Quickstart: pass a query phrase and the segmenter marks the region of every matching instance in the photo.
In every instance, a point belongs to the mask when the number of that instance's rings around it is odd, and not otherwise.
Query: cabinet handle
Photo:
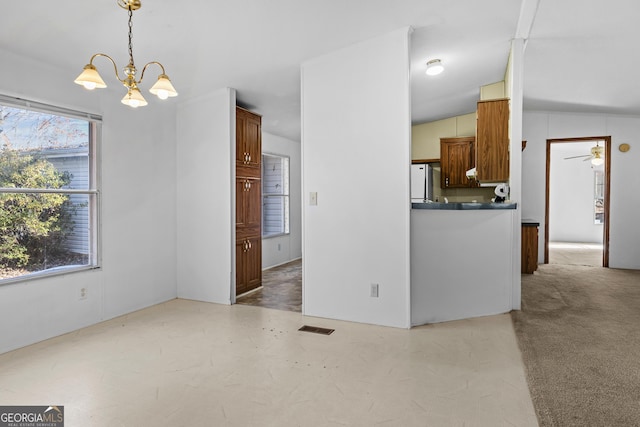
[[[247,153],[247,163],[250,163],[251,161],[251,157],[250,153]]]
[[[249,251],[252,247],[252,245],[250,241],[247,241],[248,245],[248,246]]]
[[[449,177],[446,177],[445,180],[445,186],[448,187],[449,185]]]

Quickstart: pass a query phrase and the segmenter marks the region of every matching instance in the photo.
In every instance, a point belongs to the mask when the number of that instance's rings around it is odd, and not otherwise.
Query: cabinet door
[[[504,99],[478,102],[476,144],[476,168],[478,181],[495,182],[502,182],[509,180],[509,137],[508,133],[509,119],[509,100]]]
[[[245,239],[237,239],[236,242],[236,295],[240,295],[248,290],[248,281],[247,274],[245,248],[246,250],[246,243]]]
[[[245,122],[245,144],[248,155],[247,166],[255,168],[260,168],[261,160],[261,120],[260,116],[254,115],[247,115]]]
[[[262,204],[261,179],[256,178],[236,177],[236,231],[238,238],[246,237],[252,235],[261,235],[261,210]]]
[[[261,286],[262,277],[261,254],[261,237],[256,236],[252,238],[247,239],[248,247],[246,254],[246,268],[247,266],[246,275],[248,291]]]
[[[239,175],[256,177],[260,177],[261,167],[261,118],[260,116],[237,107],[236,112],[236,168]]]
[[[245,134],[246,124],[246,116],[241,109],[236,109],[236,166],[242,166],[246,164],[247,158],[247,150],[245,142],[246,140]]]
[[[538,257],[538,227],[530,226],[521,226],[521,273],[526,274],[532,274],[538,267],[537,261]]]
[[[262,277],[261,256],[261,238],[257,236],[251,238],[237,239],[236,242],[236,296],[261,286]]]
[[[475,181],[469,180],[466,176],[466,171],[473,167],[474,151],[474,137],[466,137],[462,138],[441,138],[441,188],[451,188],[476,187]]]

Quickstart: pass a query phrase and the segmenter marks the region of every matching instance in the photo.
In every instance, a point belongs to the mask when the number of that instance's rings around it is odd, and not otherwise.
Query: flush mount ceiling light
[[[427,66],[426,73],[427,75],[434,76],[440,74],[444,69],[440,59],[435,59],[427,62]]]
[[[98,88],[105,88],[106,85],[93,64],[94,59],[98,57],[104,57],[110,60],[113,65],[116,77],[127,89],[127,93],[120,102],[133,108],[148,105],[137,86],[142,82],[147,67],[154,64],[161,68],[161,73],[154,85],[150,88],[149,92],[161,99],[165,99],[177,96],[177,93],[165,71],[164,67],[161,63],[154,61],[145,64],[142,70],[139,81],[135,79],[137,70],[134,64],[132,48],[132,17],[133,11],[141,8],[141,0],[117,0],[117,4],[128,12],[129,17],[128,24],[129,31],[128,36],[129,63],[125,66],[123,70],[125,77],[121,79],[115,62],[110,56],[101,53],[97,53],[92,56],[89,63],[84,68],[82,73],[73,81],[86,89],[91,90]]]

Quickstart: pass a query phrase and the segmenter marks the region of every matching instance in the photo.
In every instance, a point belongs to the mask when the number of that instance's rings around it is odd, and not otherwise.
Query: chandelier
[[[127,93],[120,101],[124,104],[134,108],[148,105],[137,86],[143,81],[145,71],[150,65],[155,64],[161,68],[161,73],[154,85],[150,88],[149,92],[163,100],[168,98],[177,96],[177,93],[165,71],[164,67],[161,63],[154,61],[145,64],[141,72],[139,81],[135,78],[137,70],[134,64],[132,45],[132,17],[133,11],[141,8],[141,0],[117,0],[117,4],[128,11],[128,26],[129,30],[128,35],[128,41],[129,63],[123,68],[124,78],[120,77],[115,61],[108,55],[101,53],[97,53],[92,56],[89,63],[84,68],[82,72],[74,81],[74,83],[84,86],[84,88],[90,90],[107,87],[93,63],[94,59],[98,57],[104,57],[110,60],[113,65],[116,77],[127,89]]]

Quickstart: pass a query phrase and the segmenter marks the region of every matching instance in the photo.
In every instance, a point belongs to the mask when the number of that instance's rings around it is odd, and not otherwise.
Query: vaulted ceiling
[[[133,14],[133,52],[138,66],[153,60],[161,61],[180,94],[176,102],[223,87],[237,88],[239,102],[263,115],[265,131],[296,140],[300,139],[300,64],[307,60],[405,26],[412,26],[412,121],[419,123],[474,111],[480,87],[503,79],[511,41],[518,32],[528,34],[525,56],[525,109],[532,109],[640,115],[640,103],[636,74],[640,60],[633,41],[640,40],[640,28],[635,21],[640,14],[640,3],[636,0],[446,0],[239,0],[228,2],[205,0],[186,2],[163,0],[143,0],[143,7]],[[5,50],[60,69],[69,74],[69,85],[94,52],[110,54],[122,68],[127,62],[127,12],[117,6],[117,0],[6,2],[0,14],[0,60]],[[443,74],[429,79],[424,74],[426,61],[440,58],[447,68]],[[108,85],[118,87],[108,62],[95,61]],[[520,20],[522,5],[529,20]],[[152,83],[157,74],[154,70],[147,79]],[[68,90],[82,90],[73,84]],[[0,61],[4,67],[11,66],[7,61]],[[116,92],[114,102],[120,101]]]

